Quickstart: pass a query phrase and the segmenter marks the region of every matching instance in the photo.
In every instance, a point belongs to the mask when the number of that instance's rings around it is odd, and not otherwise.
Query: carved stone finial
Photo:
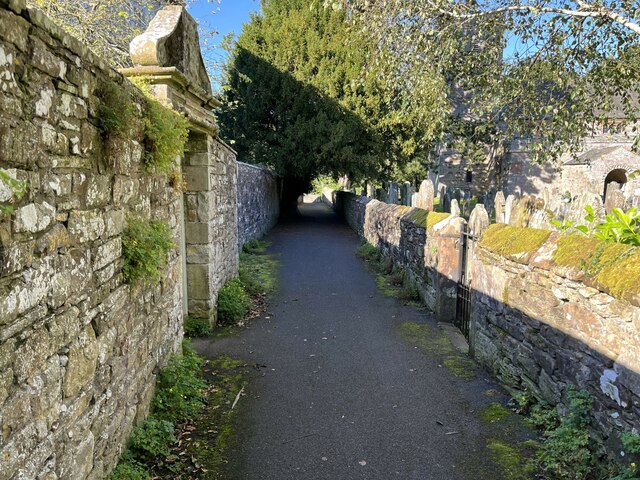
[[[142,67],[176,67],[188,80],[202,89],[211,96],[212,91],[210,81],[201,54],[196,20],[180,5],[170,5],[161,9],[150,23],[146,31],[131,41],[130,46],[130,55],[135,66]]]

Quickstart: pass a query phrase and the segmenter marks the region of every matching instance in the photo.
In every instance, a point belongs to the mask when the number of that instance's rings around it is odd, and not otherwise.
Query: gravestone
[[[375,184],[374,186],[371,182],[367,182],[366,189],[366,195],[367,197],[372,199],[376,198],[376,191]]]
[[[468,225],[470,233],[474,235],[479,236],[487,229],[490,224],[489,216],[483,204],[477,204],[471,213],[469,219]]]
[[[429,211],[433,211],[434,189],[431,180],[427,179],[422,181],[416,199],[416,204],[413,205],[416,207],[421,208]]]
[[[414,192],[413,186],[409,183],[404,183],[401,187],[401,201],[402,205],[408,206],[412,206],[412,199]]]
[[[455,198],[451,200],[450,205],[450,210],[451,216],[456,217],[457,217],[461,216],[461,212],[460,207],[458,202]]]
[[[606,195],[605,199],[604,204],[605,213],[608,214],[612,212],[614,208],[624,209],[626,201],[624,194],[621,189],[621,185],[616,182],[612,182],[607,185],[606,190]]]
[[[513,205],[516,199],[517,198],[513,195],[511,194],[507,196],[507,197],[504,204],[504,212],[503,223],[510,224],[511,217]]]
[[[445,192],[445,193],[441,202],[442,207],[444,212],[450,212],[451,210],[451,197],[449,191]]]
[[[389,191],[387,201],[387,203],[392,204],[398,204],[399,202],[399,191],[398,184],[392,181],[389,185]]]

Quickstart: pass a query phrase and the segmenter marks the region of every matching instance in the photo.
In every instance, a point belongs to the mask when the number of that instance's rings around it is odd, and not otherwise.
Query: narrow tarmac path
[[[226,354],[263,367],[246,389],[238,428],[239,450],[235,457],[233,479],[268,480],[307,479],[343,479],[496,480],[503,477],[486,446],[488,440],[496,435],[514,442],[522,440],[522,428],[512,422],[488,424],[477,415],[487,405],[505,400],[497,387],[482,370],[475,380],[467,381],[456,377],[441,365],[441,360],[406,343],[397,332],[402,322],[418,322],[438,329],[429,312],[406,306],[379,293],[372,275],[354,254],[360,239],[323,204],[303,205],[301,220],[277,226],[267,239],[273,242],[269,251],[277,255],[281,263],[279,291],[264,318],[254,319],[247,330],[234,337],[196,341],[196,348],[207,357]]]

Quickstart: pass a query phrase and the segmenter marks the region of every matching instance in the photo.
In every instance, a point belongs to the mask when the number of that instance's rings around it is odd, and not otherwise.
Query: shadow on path
[[[440,364],[440,359],[404,342],[397,331],[402,322],[417,322],[438,329],[429,312],[401,305],[397,300],[380,295],[372,275],[354,253],[359,243],[358,237],[323,204],[303,205],[300,219],[279,225],[269,236],[270,252],[280,256],[280,289],[264,318],[252,320],[248,329],[236,337],[196,341],[196,348],[207,357],[226,354],[264,367],[246,389],[238,432],[240,446],[231,478],[257,480],[317,479],[364,479],[469,480],[502,478],[486,447],[488,438],[502,437],[516,444],[528,435],[515,419],[488,425],[477,414],[489,404],[506,400],[494,382],[482,371],[474,381],[458,379]]]

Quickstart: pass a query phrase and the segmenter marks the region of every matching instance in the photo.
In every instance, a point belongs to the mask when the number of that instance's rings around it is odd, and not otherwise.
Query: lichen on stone
[[[450,216],[450,213],[444,212],[442,213],[433,211],[428,213],[427,217],[426,226],[428,230],[432,229],[435,225],[446,219]]]
[[[518,227],[502,224],[494,224],[487,229],[479,242],[480,246],[496,254],[509,257],[537,251],[547,240],[551,233],[550,231],[538,229]]]

